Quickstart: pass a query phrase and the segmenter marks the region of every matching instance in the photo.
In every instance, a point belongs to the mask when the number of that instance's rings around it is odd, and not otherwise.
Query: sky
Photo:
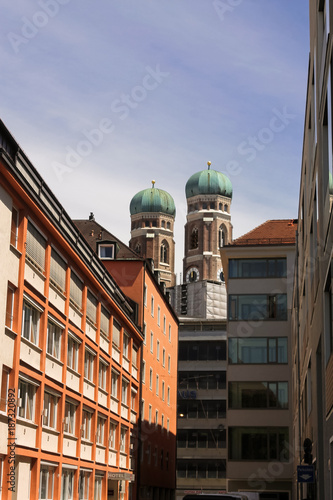
[[[133,196],[156,180],[155,186],[170,193],[176,204],[175,240],[176,244],[176,270],[179,281],[184,253],[184,225],[186,221],[185,185],[191,175],[207,167],[207,161],[212,161],[211,168],[227,174],[233,185],[231,212],[234,239],[241,236],[266,220],[297,218],[309,51],[308,1],[299,0],[109,0],[1,0],[0,55],[2,63],[0,82],[0,117],[72,219],[87,219],[91,211],[99,223],[127,244],[130,238],[129,204]]]

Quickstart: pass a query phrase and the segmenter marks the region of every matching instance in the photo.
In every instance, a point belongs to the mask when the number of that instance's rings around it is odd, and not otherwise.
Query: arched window
[[[192,231],[190,239],[190,249],[194,249],[198,248],[198,230],[196,227],[192,229]]]
[[[163,263],[169,263],[169,246],[165,239],[164,241],[163,239],[160,249],[160,261]]]
[[[141,255],[141,246],[138,242],[135,247],[135,252],[139,255]]]
[[[169,222],[167,222],[167,229],[170,229],[171,227],[171,223]]]
[[[165,228],[165,222],[163,219],[161,222],[161,227],[164,228]]]
[[[219,203],[219,211],[222,211],[222,203]]]
[[[228,241],[227,240],[227,231],[225,226],[223,225],[221,225],[219,229],[219,246],[220,248],[225,246],[226,245]]]
[[[226,203],[224,206],[224,211],[227,212],[228,212],[228,206]]]

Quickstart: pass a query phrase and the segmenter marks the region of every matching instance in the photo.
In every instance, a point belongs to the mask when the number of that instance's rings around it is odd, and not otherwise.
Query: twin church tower
[[[186,183],[187,219],[185,226],[185,246],[183,264],[183,282],[188,283],[206,280],[218,282],[224,282],[220,253],[220,248],[232,240],[232,228],[230,210],[232,195],[232,185],[227,176],[209,167],[212,163],[208,162],[208,168],[192,175]],[[144,258],[152,259],[154,263],[154,269],[159,272],[160,279],[168,288],[176,286],[175,267],[175,255],[174,224],[176,211],[174,201],[170,194],[163,190],[155,187],[153,180],[152,187],[141,191],[133,197],[130,204],[131,224],[131,237],[129,247]]]

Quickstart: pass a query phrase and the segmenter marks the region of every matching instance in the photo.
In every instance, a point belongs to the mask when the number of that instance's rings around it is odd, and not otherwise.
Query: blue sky
[[[208,160],[212,162],[212,167],[228,175],[233,185],[232,218],[236,238],[268,219],[296,218],[297,214],[309,48],[308,6],[305,0],[160,0],[101,0],[97,3],[87,0],[2,0],[0,9],[2,22],[0,52],[2,63],[0,86],[0,116],[72,218],[87,218],[93,211],[97,220],[127,244],[130,237],[129,203],[134,193],[151,186],[151,180],[174,197],[177,211],[175,229],[177,272],[182,272],[183,230],[186,219],[185,183],[192,174],[205,168]]]

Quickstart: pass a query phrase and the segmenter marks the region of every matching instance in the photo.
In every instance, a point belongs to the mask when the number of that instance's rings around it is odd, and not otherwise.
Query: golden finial
[[[209,161],[207,162],[208,168],[209,169],[210,169],[211,163],[211,161]]]
[[[154,188],[155,182],[155,180],[150,181],[152,182],[152,188]]]

